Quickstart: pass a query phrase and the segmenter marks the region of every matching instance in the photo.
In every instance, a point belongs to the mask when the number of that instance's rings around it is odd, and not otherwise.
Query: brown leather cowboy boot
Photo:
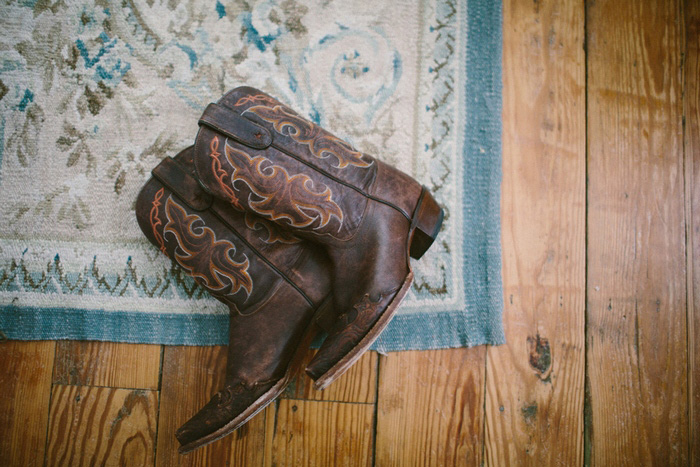
[[[320,349],[305,370],[316,381],[315,388],[322,389],[349,368],[373,342],[387,325],[410,286],[413,278],[409,257],[420,258],[438,234],[444,214],[430,193],[411,177],[380,161],[353,149],[350,145],[310,122],[265,93],[249,87],[240,87],[228,93],[216,103],[208,106],[200,120],[200,127],[195,146],[195,168],[204,187],[215,196],[275,222],[301,236],[324,246],[332,261],[334,308],[341,314]]]
[[[153,177],[146,183],[137,200],[136,209],[139,225],[150,241],[188,273],[201,285],[230,309],[229,347],[225,385],[207,404],[177,431],[176,436],[182,446],[179,452],[184,453],[223,437],[240,426],[277,397],[302,365],[302,357],[317,329],[313,322],[330,304],[329,264],[325,254],[316,247],[298,239],[265,220],[236,211],[222,201],[214,199],[202,190],[194,176],[191,146],[172,159],[167,157],[152,171]]]

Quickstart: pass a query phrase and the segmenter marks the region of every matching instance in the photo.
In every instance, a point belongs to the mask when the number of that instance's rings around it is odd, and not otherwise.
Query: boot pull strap
[[[242,116],[228,108],[214,103],[210,103],[205,110],[199,121],[199,125],[204,125],[226,136],[254,149],[264,149],[268,147],[272,144],[272,135],[266,128]]]
[[[191,175],[176,161],[169,157],[165,157],[152,171],[152,175],[191,208],[197,211],[202,211],[210,207],[213,200],[212,196],[204,191],[197,180]]]

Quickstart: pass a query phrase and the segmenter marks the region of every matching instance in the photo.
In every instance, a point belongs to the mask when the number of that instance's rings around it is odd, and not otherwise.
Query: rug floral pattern
[[[206,105],[237,85],[246,84],[263,89],[363,150],[401,168],[431,189],[447,214],[439,240],[422,260],[414,263],[416,282],[399,313],[405,315],[465,309],[463,237],[464,177],[462,165],[463,91],[465,7],[452,0],[373,2],[270,0],[255,2],[220,0],[216,2],[137,0],[84,2],[27,0],[4,5],[0,19],[0,190],[0,328],[18,317],[50,320],[53,312],[70,310],[68,322],[54,326],[54,339],[75,320],[93,320],[106,313],[140,313],[168,317],[195,335],[186,343],[214,343],[226,337],[197,330],[197,316],[225,316],[225,310],[144,239],[133,214],[135,197],[157,162],[192,143],[197,130],[197,118]],[[146,330],[126,329],[88,338],[175,343],[167,336],[148,335]],[[64,337],[77,337],[67,330]],[[18,331],[18,337],[33,338]]]

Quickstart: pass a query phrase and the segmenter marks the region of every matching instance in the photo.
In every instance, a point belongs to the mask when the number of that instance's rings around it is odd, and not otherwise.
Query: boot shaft
[[[201,189],[193,174],[192,148],[188,148],[172,159],[167,159],[153,170],[154,177],[146,183],[138,197],[136,210],[138,222],[147,238],[212,295],[242,315],[253,313],[268,301],[270,294],[286,289],[291,289],[311,305],[316,306],[325,298],[330,287],[327,261],[322,252],[276,225],[249,212],[236,211],[222,201],[213,198]],[[311,287],[307,276],[311,276],[315,286]]]
[[[355,235],[365,216],[369,202],[379,202],[393,208],[408,221],[411,217],[422,188],[414,179],[370,156],[362,153],[324,129],[301,117],[297,113],[266,94],[252,88],[242,87],[229,92],[216,104],[211,104],[203,113],[195,147],[195,166],[205,188],[218,198],[226,200],[232,205],[242,207],[286,227],[314,236],[315,240],[348,241]]]

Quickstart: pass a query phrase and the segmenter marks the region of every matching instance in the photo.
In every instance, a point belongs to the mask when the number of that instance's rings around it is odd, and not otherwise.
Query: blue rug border
[[[502,323],[503,299],[501,271],[500,224],[500,191],[476,190],[475,197],[469,198],[466,189],[463,216],[466,234],[463,243],[465,291],[467,302],[478,304],[469,320],[464,321],[464,310],[436,312],[427,311],[419,314],[397,315],[372,348],[381,352],[461,347],[488,344],[498,345],[505,342]],[[33,340],[63,340],[72,339],[168,345],[223,345],[228,341],[228,315],[176,314],[148,314],[130,311],[102,311],[54,307],[42,308],[7,305],[0,307],[0,329],[8,339]],[[465,5],[468,12],[465,86],[467,90],[463,167],[466,186],[501,186],[501,99],[502,15],[501,2],[471,0]],[[44,320],[46,313],[54,314],[54,320]]]
[[[467,60],[467,78],[465,84],[467,89],[466,96],[474,95],[474,101],[467,100],[467,127],[465,131],[465,163],[470,160],[466,154],[478,155],[483,151],[483,156],[474,158],[478,165],[472,170],[473,174],[481,175],[486,186],[497,187],[493,192],[484,191],[486,199],[476,201],[485,203],[486,209],[477,203],[478,209],[465,216],[475,228],[472,232],[478,232],[481,246],[477,245],[471,252],[474,259],[489,252],[485,259],[486,274],[479,274],[480,283],[471,282],[480,308],[476,312],[481,323],[490,323],[489,343],[496,345],[505,344],[502,316],[504,307],[502,278],[501,225],[500,205],[501,201],[502,157],[502,2],[487,2],[477,4],[473,10],[468,5],[469,17]],[[483,258],[477,258],[481,261],[465,261],[465,268],[481,264]],[[490,55],[493,60],[481,60],[484,54]],[[468,245],[465,237],[465,252]],[[484,44],[476,48],[473,44]]]
[[[5,307],[0,315],[0,328],[7,338],[26,340],[83,340],[168,345],[207,346],[227,344],[229,319],[227,314],[204,315],[171,313],[143,313],[131,311],[86,311],[79,308],[61,308],[15,307],[10,305]],[[467,334],[461,325],[464,319],[453,312],[428,312],[428,314],[402,316],[403,325],[395,330],[393,338],[400,338],[402,350],[421,350],[434,347],[435,342],[451,343],[443,340],[447,330],[462,329],[458,346],[475,345],[489,341],[492,336]],[[378,351],[393,351],[380,344]],[[51,313],[54,319],[46,320],[45,313]],[[419,327],[423,330],[419,335],[414,330]]]

